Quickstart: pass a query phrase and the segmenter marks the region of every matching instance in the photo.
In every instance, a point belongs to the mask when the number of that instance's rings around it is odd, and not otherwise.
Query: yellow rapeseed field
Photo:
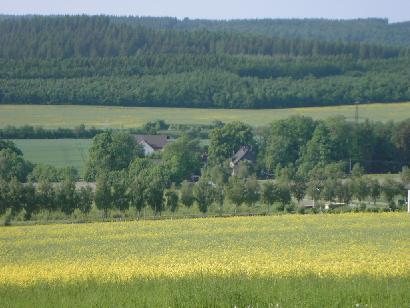
[[[128,281],[137,278],[147,279],[156,278],[177,278],[193,276],[223,276],[242,275],[246,277],[280,277],[310,275],[344,278],[362,274],[378,277],[410,277],[410,215],[393,213],[380,214],[302,215],[238,218],[153,221],[106,223],[0,227],[0,285],[28,286],[40,282],[72,282],[92,279],[104,282]]]

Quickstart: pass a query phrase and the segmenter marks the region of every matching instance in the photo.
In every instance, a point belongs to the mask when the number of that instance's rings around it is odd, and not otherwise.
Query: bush
[[[295,205],[292,203],[289,204],[285,206],[285,211],[288,213],[294,213],[295,211]]]
[[[370,207],[366,209],[366,212],[372,213],[376,213],[380,212],[379,208],[374,207]]]
[[[297,209],[297,213],[303,215],[306,213],[305,208],[304,206],[299,206]]]
[[[360,204],[358,209],[360,209],[358,210],[362,212],[366,211],[367,205],[364,203],[362,203]]]
[[[285,205],[281,203],[279,203],[278,205],[277,203],[276,210],[279,212],[283,212],[285,209]]]

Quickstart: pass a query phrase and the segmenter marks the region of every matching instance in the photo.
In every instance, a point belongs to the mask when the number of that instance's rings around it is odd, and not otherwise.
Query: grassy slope
[[[410,303],[410,266],[409,253],[410,221],[407,214],[361,214],[261,217],[220,219],[203,219],[147,222],[100,223],[77,225],[55,225],[0,228],[0,295],[3,306],[48,307],[108,306],[169,307],[244,306],[315,307],[363,307],[407,307]]]
[[[170,123],[191,124],[207,124],[215,120],[221,120],[226,122],[238,120],[257,126],[268,124],[274,120],[285,118],[294,115],[303,115],[321,119],[333,116],[340,115],[353,119],[355,114],[355,106],[318,107],[286,109],[255,110],[197,109],[165,108],[140,108],[84,106],[15,105],[0,105],[0,127],[11,125],[18,126],[27,125],[38,125],[46,127],[71,127],[81,124],[85,124],[89,126],[121,128],[140,126],[150,120],[163,119]],[[391,103],[389,104],[372,104],[360,106],[360,117],[380,121],[392,120],[397,121],[410,118],[410,103]]]
[[[83,139],[28,139],[26,140],[13,140],[16,144],[23,152],[25,158],[31,162],[49,164],[58,167],[73,166],[79,170],[80,174],[82,174],[84,170],[84,164],[87,158],[91,140]]]

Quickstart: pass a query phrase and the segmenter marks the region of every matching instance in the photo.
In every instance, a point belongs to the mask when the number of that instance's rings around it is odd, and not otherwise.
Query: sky
[[[392,22],[406,21],[410,19],[410,0],[205,0],[83,0],[0,0],[0,14],[98,14],[121,15],[152,16],[171,16],[181,18],[231,19],[244,18],[320,18],[345,19],[375,17],[387,18]]]

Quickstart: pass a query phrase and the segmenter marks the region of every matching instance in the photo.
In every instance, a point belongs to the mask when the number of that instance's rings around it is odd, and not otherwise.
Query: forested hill
[[[100,105],[196,107],[245,108],[269,108],[322,105],[349,104],[358,100],[362,102],[385,102],[410,100],[410,57],[408,48],[381,44],[371,44],[360,42],[316,40],[258,34],[200,29],[166,26],[168,19],[154,19],[122,18],[103,16],[41,16],[13,17],[1,16],[0,24],[0,103],[94,104]]]
[[[172,17],[117,17],[108,17],[118,23],[125,23],[134,26],[141,26],[152,29],[194,31],[201,30],[248,33],[257,34],[272,37],[294,38],[333,41],[358,42],[365,42],[373,44],[410,47],[410,22],[389,23],[387,19],[374,18],[364,19],[342,20],[316,19],[253,19],[223,20],[179,19]],[[0,20],[9,19],[24,19],[35,16],[20,16],[0,15]]]
[[[9,59],[38,58],[102,57],[133,56],[139,53],[190,53],[269,55],[313,56],[332,55],[351,55],[357,58],[382,58],[395,57],[404,52],[398,48],[357,43],[328,42],[315,40],[287,39],[279,37],[273,38],[267,36],[220,32],[213,32],[202,30],[190,32],[186,31],[164,31],[146,28],[141,26],[133,27],[124,23],[114,23],[107,17],[73,16],[75,17],[38,17],[4,20],[0,22],[0,57]]]
[[[387,19],[381,19],[373,18],[367,19],[345,20],[311,19],[259,19],[237,20],[218,20],[180,19],[169,17],[116,17],[115,21],[157,29],[180,30],[186,30],[191,31],[201,29],[206,29],[212,31],[227,31],[258,34],[276,37],[296,38],[320,40],[335,41],[365,42],[369,43],[387,45],[406,46],[410,46],[410,22],[393,23],[389,23]]]

